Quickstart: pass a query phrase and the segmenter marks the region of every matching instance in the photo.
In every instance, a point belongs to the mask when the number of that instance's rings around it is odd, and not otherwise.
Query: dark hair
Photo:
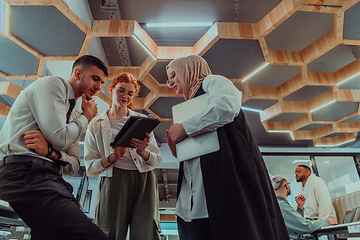
[[[97,57],[90,55],[84,55],[80,57],[74,62],[72,69],[72,73],[76,67],[81,66],[83,71],[87,71],[87,68],[91,66],[94,66],[98,68],[103,71],[107,78],[108,74],[108,69],[104,62],[97,58]]]
[[[299,165],[296,167],[301,167],[306,169],[310,171],[311,173],[311,169],[306,165]]]
[[[110,85],[108,89],[110,91],[112,91],[118,83],[124,82],[127,83],[132,83],[135,87],[135,95],[137,95],[138,94],[140,90],[140,86],[135,78],[132,74],[126,72],[122,72],[112,80]],[[134,110],[133,105],[133,100],[129,105],[128,107],[132,110]]]

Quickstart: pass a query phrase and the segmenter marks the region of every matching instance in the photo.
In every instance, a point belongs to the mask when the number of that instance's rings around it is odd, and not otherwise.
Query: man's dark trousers
[[[10,163],[0,167],[0,199],[7,201],[19,216],[31,229],[31,235],[33,240],[65,240],[75,239],[98,240],[107,239],[107,236],[93,223],[86,216],[79,207],[76,200],[72,194],[73,187],[64,180],[60,174],[50,167],[32,162]]]

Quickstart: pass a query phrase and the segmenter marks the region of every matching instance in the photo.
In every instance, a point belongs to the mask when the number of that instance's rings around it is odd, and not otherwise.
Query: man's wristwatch
[[[48,144],[48,152],[46,156],[44,157],[49,157],[52,153],[53,149],[52,145],[49,141]]]

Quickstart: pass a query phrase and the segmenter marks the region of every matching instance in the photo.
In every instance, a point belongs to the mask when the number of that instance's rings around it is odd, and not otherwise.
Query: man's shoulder
[[[290,213],[294,211],[294,210],[287,200],[286,199],[282,197],[277,195],[277,199],[279,207],[284,218],[286,218],[286,216]]]
[[[325,181],[321,178],[317,176],[314,174],[312,174],[310,179],[313,184],[318,183],[325,183]]]
[[[66,81],[63,79],[59,77],[55,76],[47,76],[40,78],[33,83],[33,84],[28,87],[30,91],[31,88],[41,91],[45,89],[44,88],[48,90],[56,86],[56,88],[61,88],[65,87],[66,89]]]
[[[70,87],[71,87],[69,83],[61,78],[56,76],[48,76],[40,78],[26,88],[24,89],[23,93],[29,101],[34,102],[39,101],[34,99],[43,99],[59,97],[63,99],[65,99],[68,94]]]
[[[51,83],[61,84],[65,84],[66,82],[65,80],[60,77],[56,76],[47,76],[43,77],[37,80],[37,81],[49,83],[53,82]]]
[[[288,199],[286,199],[283,197],[277,194],[276,195],[277,200],[279,204],[280,205],[281,205],[285,206],[289,204],[287,200]]]

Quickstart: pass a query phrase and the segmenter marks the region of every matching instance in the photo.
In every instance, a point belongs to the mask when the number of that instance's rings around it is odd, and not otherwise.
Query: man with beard
[[[310,234],[321,227],[338,224],[333,218],[314,220],[305,219],[304,217],[304,206],[306,198],[304,195],[298,195],[295,199],[298,205],[296,210],[291,206],[287,200],[287,196],[291,195],[291,189],[289,184],[285,177],[277,175],[272,178],[271,182],[275,192],[277,200],[279,204],[290,239],[314,239],[314,237]]]
[[[299,190],[299,194],[303,194],[307,199],[307,200],[304,206],[305,212],[305,217],[309,219],[326,219],[331,218],[337,220],[335,210],[332,203],[329,191],[326,184],[324,180],[318,177],[314,174],[311,174],[311,170],[308,166],[304,165],[298,165],[295,170],[296,181],[303,183]]]

